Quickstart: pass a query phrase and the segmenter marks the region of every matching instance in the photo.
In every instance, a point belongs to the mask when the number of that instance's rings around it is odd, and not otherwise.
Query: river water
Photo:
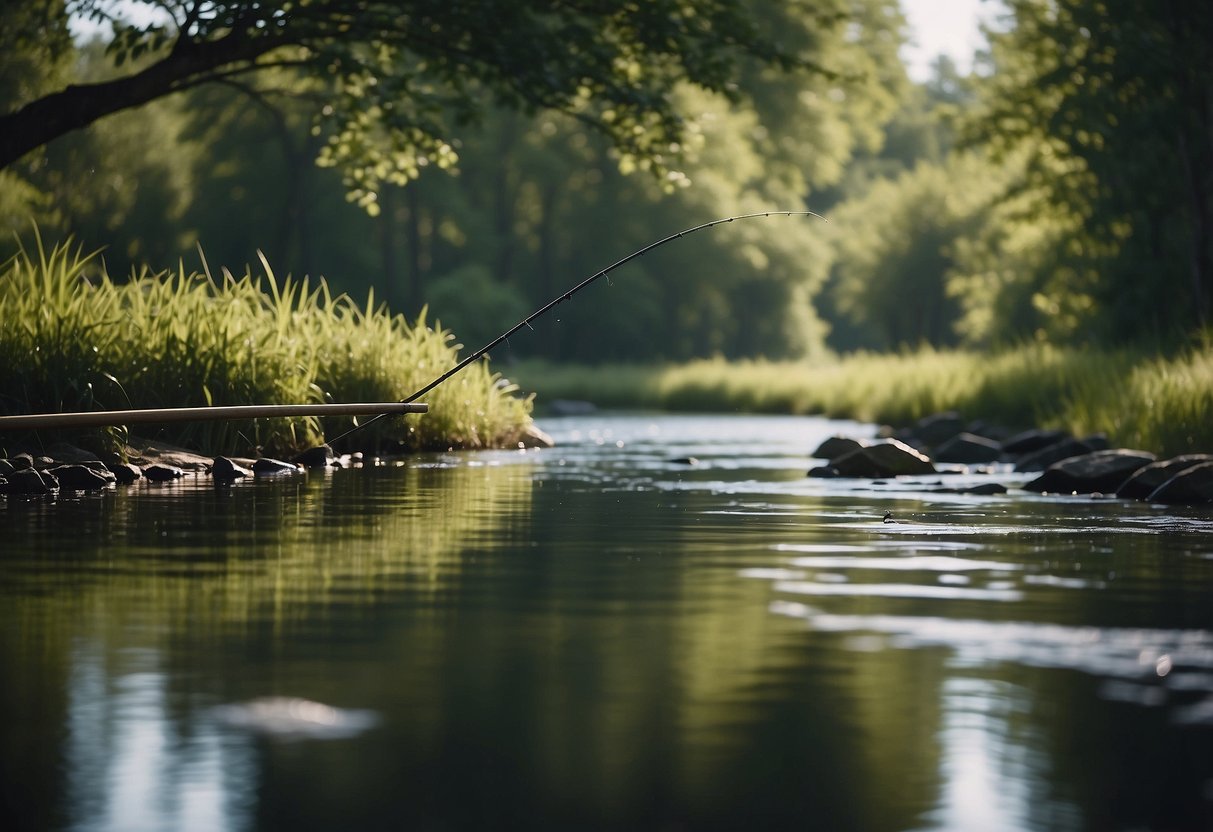
[[[607,414],[540,421],[560,444],[548,450],[417,456],[396,464],[215,488],[205,479],[48,500],[0,499],[0,805],[7,829],[132,830],[468,829],[1209,830],[1213,821],[1213,512],[1084,498],[954,496],[934,489],[970,481],[963,475],[881,483],[808,480],[811,452],[828,434],[870,435],[871,426],[806,418]]]

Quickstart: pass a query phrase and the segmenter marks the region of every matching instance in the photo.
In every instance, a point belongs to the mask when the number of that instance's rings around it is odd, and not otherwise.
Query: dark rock
[[[7,459],[0,459],[0,477],[11,473],[18,469]]]
[[[700,465],[698,458],[692,456],[676,457],[669,460],[670,464],[690,466],[692,467]]]
[[[114,463],[106,462],[106,468],[115,476],[117,484],[129,484],[139,479],[143,476],[142,472],[137,466],[125,462],[119,461]]]
[[[297,465],[279,460],[270,458],[263,457],[256,460],[252,468],[253,473],[257,476],[295,474],[300,473],[302,469]]]
[[[77,464],[100,463],[100,458],[94,453],[63,442],[59,442],[52,445],[46,449],[46,454],[62,464]]]
[[[853,438],[838,436],[832,436],[821,443],[812,455],[814,458],[832,460],[858,449],[865,447],[866,443]]]
[[[917,421],[910,429],[910,436],[928,447],[936,447],[961,433],[965,427],[965,423],[957,412],[951,411],[928,415]]]
[[[138,440],[139,447],[127,447],[127,458],[132,462],[144,468],[154,464],[200,473],[210,470],[212,459],[187,450],[164,444],[151,443],[145,440]]]
[[[33,456],[32,462],[35,469],[41,471],[53,467],[59,463],[53,458],[46,455]]]
[[[296,456],[292,461],[296,464],[311,469],[328,467],[334,463],[336,459],[330,446],[323,444],[309,449]]]
[[[830,461],[830,466],[839,472],[839,476],[876,478],[935,473],[935,469],[928,458],[913,448],[897,440],[891,439],[857,449],[838,458]]]
[[[1132,474],[1117,490],[1117,496],[1130,499],[1146,499],[1160,487],[1181,472],[1202,463],[1213,462],[1213,455],[1203,454],[1191,454],[1158,461],[1144,467]]]
[[[974,420],[966,426],[965,432],[994,441],[1001,444],[1020,432],[1004,426],[987,422],[983,420]]]
[[[820,466],[812,468],[808,471],[807,476],[813,478],[839,478],[841,475],[837,468],[830,466]]]
[[[178,467],[161,463],[153,463],[142,467],[142,473],[145,478],[152,482],[164,482],[176,480],[184,476],[185,471]]]
[[[6,487],[7,493],[33,495],[50,493],[58,488],[58,482],[54,475],[36,471],[32,468],[21,468],[8,475]]]
[[[934,489],[938,493],[962,494],[975,495],[995,495],[1007,493],[1007,487],[1001,483],[993,482],[988,482],[966,487],[942,487]]]
[[[1019,472],[1032,471],[1042,471],[1056,463],[1069,458],[1083,455],[1096,451],[1105,449],[1105,447],[1068,436],[1055,443],[1038,449],[1019,458],[1015,463],[1014,469]]]
[[[61,488],[67,490],[99,490],[117,482],[116,477],[107,470],[103,473],[82,464],[67,464],[48,469],[45,473],[50,473],[58,479]]]
[[[527,449],[540,448],[554,448],[556,444],[553,438],[533,423],[530,423],[523,431],[518,441],[518,447]],[[358,461],[362,461],[360,456]]]
[[[9,458],[9,463],[13,466],[14,470],[19,470],[32,469],[34,466],[33,456],[28,453],[20,453]]]
[[[1213,462],[1202,462],[1181,471],[1150,494],[1148,499],[1152,502],[1193,505],[1213,502]]]
[[[968,464],[987,463],[997,461],[1002,455],[1001,445],[997,442],[968,432],[962,432],[938,446],[934,454],[935,461]]]
[[[1032,453],[1067,439],[1074,438],[1065,430],[1053,430],[1031,429],[1017,434],[1002,442],[1002,451],[1008,455],[1018,456]]]
[[[1143,451],[1119,449],[1097,451],[1062,460],[1052,465],[1039,477],[1023,486],[1025,490],[1039,492],[1089,494],[1094,493],[1113,493],[1130,475],[1156,460],[1154,455]]]
[[[253,477],[253,472],[230,459],[225,457],[217,457],[213,463],[211,472],[214,479],[219,482],[230,482],[240,478]]]

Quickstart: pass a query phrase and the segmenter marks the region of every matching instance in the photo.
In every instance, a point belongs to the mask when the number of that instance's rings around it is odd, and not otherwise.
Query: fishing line
[[[553,299],[486,345],[472,353],[445,372],[401,401],[407,404],[415,401],[485,355],[496,346],[508,341],[509,337],[524,327],[534,330],[530,324],[598,279],[661,246],[696,232],[726,223],[762,217],[781,216],[809,216],[826,221],[825,217],[811,211],[771,211],[726,217],[710,221],[672,234],[635,251],[582,281],[572,288]],[[329,441],[330,446],[380,420],[396,414],[382,413],[348,430]]]

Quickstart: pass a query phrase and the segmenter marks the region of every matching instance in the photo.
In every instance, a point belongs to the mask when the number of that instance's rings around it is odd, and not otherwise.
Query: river
[[[971,482],[965,475],[882,482],[807,479],[811,451],[829,434],[871,435],[872,426],[810,418],[597,414],[539,421],[559,445],[543,451],[421,455],[392,464],[216,487],[205,478],[48,500],[0,499],[0,805],[8,830],[592,830],[811,829],[834,830],[1213,830],[1213,511],[1074,497],[951,495],[938,487]]]

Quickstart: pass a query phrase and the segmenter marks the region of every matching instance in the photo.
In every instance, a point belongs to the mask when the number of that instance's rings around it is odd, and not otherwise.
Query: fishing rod
[[[769,211],[720,218],[672,234],[635,251],[582,281],[572,288],[553,299],[487,344],[469,355],[454,366],[415,392],[400,401],[401,405],[412,403],[488,353],[524,327],[530,328],[531,323],[602,277],[630,262],[666,244],[699,231],[734,221],[773,216],[810,216],[828,222],[824,216],[811,211]],[[397,414],[397,412],[384,412],[363,423],[355,426],[329,441],[331,445],[381,420]]]

